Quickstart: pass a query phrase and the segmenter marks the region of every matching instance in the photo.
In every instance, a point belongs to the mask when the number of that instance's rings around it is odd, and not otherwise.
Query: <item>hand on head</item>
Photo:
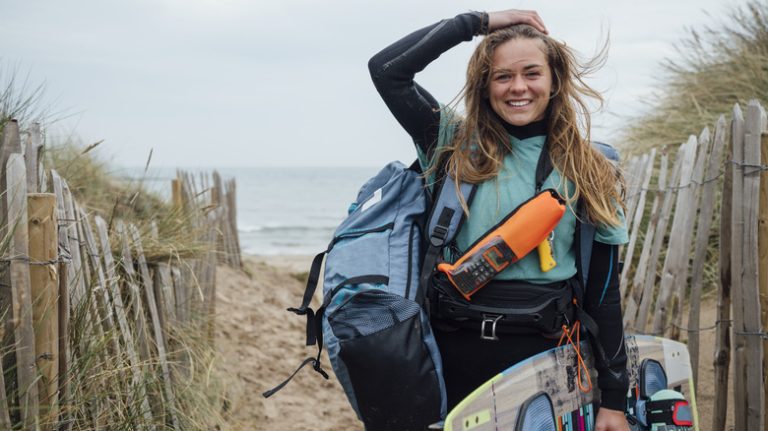
[[[502,28],[518,24],[526,24],[531,26],[545,34],[549,34],[542,20],[536,11],[510,9],[505,11],[489,12],[488,31],[490,32]]]

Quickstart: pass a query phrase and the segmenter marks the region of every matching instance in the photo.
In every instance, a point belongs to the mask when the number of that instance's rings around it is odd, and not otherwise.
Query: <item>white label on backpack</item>
[[[382,190],[381,188],[376,190],[371,198],[364,203],[362,207],[361,212],[366,210],[372,206],[382,200]]]

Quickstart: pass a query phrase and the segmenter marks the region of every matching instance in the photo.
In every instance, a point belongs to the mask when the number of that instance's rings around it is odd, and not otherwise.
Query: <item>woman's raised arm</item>
[[[421,71],[444,52],[464,41],[468,41],[481,32],[487,23],[487,14],[476,12],[459,15],[413,32],[384,49],[370,59],[368,66],[375,86],[384,101],[397,120],[424,152],[428,153],[435,142],[437,137],[440,116],[438,103],[431,94],[414,81],[415,74]]]

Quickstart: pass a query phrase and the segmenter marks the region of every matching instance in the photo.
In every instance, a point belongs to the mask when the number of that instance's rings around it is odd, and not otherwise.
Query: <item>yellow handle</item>
[[[540,268],[542,272],[547,272],[556,267],[556,262],[554,258],[551,241],[551,239],[547,238],[538,245],[537,247],[539,258]]]

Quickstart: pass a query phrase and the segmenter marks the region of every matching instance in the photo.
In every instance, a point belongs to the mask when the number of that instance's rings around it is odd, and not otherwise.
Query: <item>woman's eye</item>
[[[506,74],[499,74],[501,75],[497,75],[495,79],[498,80],[506,80],[510,78],[510,75]]]
[[[540,76],[540,72],[529,72],[525,74],[527,75],[525,76],[532,77],[536,77]]]

